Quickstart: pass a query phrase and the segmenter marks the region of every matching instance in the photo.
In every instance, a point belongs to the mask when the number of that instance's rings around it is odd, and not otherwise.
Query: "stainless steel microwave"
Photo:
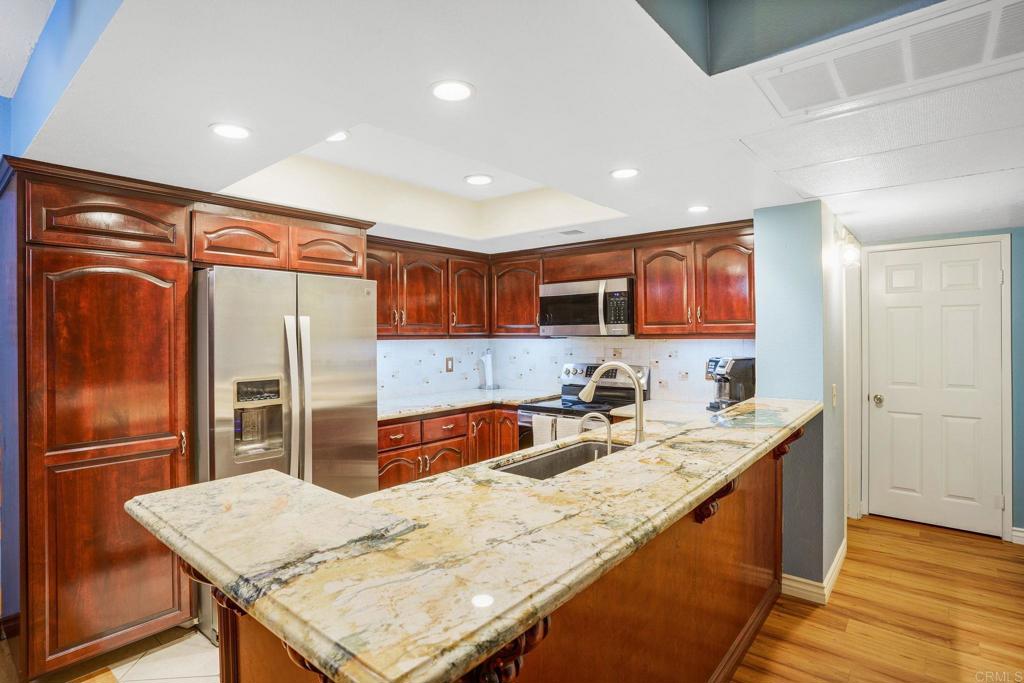
[[[627,336],[632,334],[633,316],[633,280],[629,278],[608,279],[540,285],[540,334],[547,336]]]

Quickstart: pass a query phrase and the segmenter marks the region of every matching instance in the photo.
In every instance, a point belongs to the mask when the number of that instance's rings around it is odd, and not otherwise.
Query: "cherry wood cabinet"
[[[442,255],[425,251],[403,251],[399,253],[398,265],[399,335],[422,336],[445,335],[448,331],[447,259]]]
[[[28,220],[27,240],[39,243],[175,256],[186,256],[188,248],[188,201],[159,198],[131,192],[118,192],[95,184],[74,181],[58,182],[33,178],[27,178],[24,189]]]
[[[647,246],[636,249],[636,334],[686,335],[697,332],[694,300],[695,272],[694,245],[691,240],[672,243]]]
[[[361,231],[354,231],[347,233],[325,227],[292,224],[289,235],[289,265],[291,269],[306,272],[354,276],[360,277],[364,275],[366,242],[365,234]]]
[[[469,432],[466,457],[466,464],[474,464],[491,458],[496,455],[497,436],[496,427],[496,417],[499,411],[491,409],[472,411],[468,413]]]
[[[378,427],[378,450],[381,451],[398,447],[410,446],[421,442],[421,421],[415,421],[386,426]]]
[[[495,261],[492,265],[492,334],[497,336],[512,335],[539,335],[539,286],[541,282],[542,265],[539,258],[527,258],[501,261]]]
[[[418,478],[423,468],[422,455],[422,447],[416,446],[386,452],[378,454],[378,484],[380,489],[387,488],[409,482]]]
[[[373,246],[368,246],[366,260],[366,278],[377,282],[377,304],[376,315],[378,336],[388,336],[397,335],[399,330],[399,296],[398,265],[399,255],[397,250]]]
[[[452,438],[466,435],[468,428],[467,414],[460,413],[422,420],[422,439],[424,443]]]
[[[754,234],[735,234],[704,238],[696,242],[696,270],[697,332],[703,334],[753,334],[755,329],[754,294]]]
[[[217,214],[197,210],[192,212],[192,251],[194,260],[205,263],[229,265],[239,265],[283,269],[288,268],[288,244],[289,228],[285,222],[275,222],[233,215]]]
[[[519,450],[519,430],[517,409],[497,409],[495,413],[495,456],[501,456]]]
[[[633,248],[621,248],[607,251],[586,251],[552,255],[543,257],[543,283],[553,283],[633,276],[635,272]]]
[[[466,464],[466,455],[467,441],[466,437],[455,438],[422,446],[425,469],[423,476],[430,476],[461,467]]]
[[[460,258],[449,258],[448,263],[450,309],[449,334],[455,336],[484,335],[488,333],[490,327],[488,298],[489,290],[489,267],[487,262]]]
[[[186,260],[123,255],[45,247],[27,248],[26,339],[26,438],[27,498],[28,635],[29,673],[33,677],[181,623],[191,615],[190,585],[180,577],[173,553],[124,513],[123,504],[133,496],[189,483],[188,288],[192,272]]]

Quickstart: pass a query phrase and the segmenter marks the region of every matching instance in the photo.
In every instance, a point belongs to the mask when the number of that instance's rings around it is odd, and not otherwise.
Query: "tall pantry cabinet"
[[[187,259],[188,202],[50,177],[5,166],[0,204],[3,274],[3,355],[0,363],[3,445],[2,625],[22,675],[31,678],[181,623],[191,616],[190,584],[177,570],[172,552],[124,513],[123,503],[133,496],[189,483],[189,263]]]

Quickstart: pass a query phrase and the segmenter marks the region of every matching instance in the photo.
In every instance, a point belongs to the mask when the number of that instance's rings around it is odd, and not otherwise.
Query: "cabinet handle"
[[[687,321],[688,324],[692,324],[692,306],[688,306],[688,310]]]
[[[425,463],[425,472],[429,474],[430,468],[430,455],[425,455],[427,456],[423,456]]]
[[[400,324],[404,326],[407,322],[407,318],[405,309],[400,310]]]
[[[417,474],[419,474],[423,472],[423,460],[422,456],[417,456]]]
[[[392,326],[397,327],[399,323],[399,313],[397,308],[392,308],[392,321],[393,319]]]
[[[405,435],[403,434],[394,434],[389,436],[389,439],[393,441],[397,441],[403,439]]]
[[[180,454],[182,458],[187,457],[187,438],[186,434],[184,430],[180,431]]]
[[[477,435],[478,429],[478,424],[474,422],[474,423],[471,424],[471,436],[474,437]]]
[[[456,313],[457,312],[453,311],[451,313],[451,325],[455,327],[457,319]]]
[[[445,425],[440,428],[443,430],[450,430],[454,428],[455,426],[454,422],[451,424]]]
[[[702,322],[702,310],[700,304],[697,308],[697,322],[700,323]]]

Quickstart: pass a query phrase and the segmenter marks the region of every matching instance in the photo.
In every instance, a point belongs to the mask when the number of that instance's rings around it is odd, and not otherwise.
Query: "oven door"
[[[628,278],[610,279],[540,285],[540,335],[545,336],[625,336],[631,333],[630,324],[632,317],[632,300]]]

